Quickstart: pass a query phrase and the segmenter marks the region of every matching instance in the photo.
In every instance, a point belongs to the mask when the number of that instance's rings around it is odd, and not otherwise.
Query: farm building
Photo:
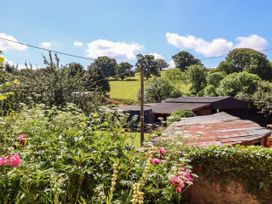
[[[199,108],[195,110],[191,109],[189,110],[193,110],[196,115],[207,115],[223,111],[232,115],[238,116],[241,117],[245,115],[247,111],[247,103],[234,98],[229,96],[225,96],[221,97],[189,97],[169,98],[162,102],[168,104],[168,103],[189,104],[199,105]]]
[[[232,97],[227,96],[225,97],[188,97],[170,98],[165,100],[161,103],[145,104],[145,123],[153,123],[161,117],[165,119],[173,112],[180,110],[190,110],[194,112],[197,116],[206,115],[211,115],[211,114],[223,111],[232,115],[242,117],[246,116],[247,108],[247,104],[244,102],[236,99]],[[117,108],[126,113],[128,113],[130,118],[134,115],[138,117],[140,114],[140,106],[122,106]]]
[[[260,126],[256,123],[249,120],[243,120],[237,117],[235,117],[224,112],[220,112],[212,115],[201,116],[197,116],[189,118],[184,118],[180,121],[172,123],[167,129],[163,132],[162,137],[158,137],[154,139],[155,142],[159,142],[162,140],[169,141],[173,141],[181,139],[184,140],[187,145],[196,146],[222,145],[226,144],[231,145],[241,144],[242,145],[257,145],[268,146],[268,137],[271,136],[271,130],[265,128]]]
[[[134,122],[139,122],[140,120],[140,106],[134,106],[130,105],[132,106],[121,106],[117,108],[120,111],[126,114],[128,114],[128,119],[130,120],[133,118],[131,117],[136,117],[136,121]],[[144,123],[153,123],[154,119],[153,118],[152,108],[149,106],[145,106],[144,109]]]

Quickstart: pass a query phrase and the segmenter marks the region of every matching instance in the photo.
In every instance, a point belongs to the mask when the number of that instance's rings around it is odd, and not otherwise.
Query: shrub
[[[172,113],[171,114],[167,119],[167,123],[168,125],[176,121],[180,121],[182,118],[187,117],[192,117],[196,115],[192,112],[194,111],[188,110],[178,110]]]
[[[156,77],[154,77],[147,81],[145,89],[145,102],[152,103],[160,102],[165,99],[171,97],[176,97],[181,96],[181,93],[179,89],[174,86],[167,80],[162,78]]]
[[[239,93],[249,94],[249,95],[254,93],[256,91],[258,84],[259,80],[260,82],[261,80],[257,75],[249,73],[244,71],[244,72],[237,73],[233,73],[226,76],[220,83],[220,85],[217,90],[218,94],[221,95],[225,96],[225,95],[234,97]]]
[[[0,159],[0,203],[130,203],[139,203],[143,202],[148,203],[179,203],[182,192],[188,188],[192,183],[190,166],[187,166],[188,161],[182,158],[178,148],[173,149],[169,147],[161,148],[150,146],[137,150],[132,146],[126,143],[128,136],[124,131],[122,127],[126,118],[117,114],[102,110],[87,117],[73,106],[68,106],[64,111],[53,108],[49,109],[43,106],[37,106],[32,109],[24,109],[20,112],[1,118],[0,129],[1,138]],[[5,157],[9,162],[13,158],[13,163],[6,162]]]

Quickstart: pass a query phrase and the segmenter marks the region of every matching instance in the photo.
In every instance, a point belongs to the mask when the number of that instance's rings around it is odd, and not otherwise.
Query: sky
[[[22,42],[49,49],[61,51],[94,59],[101,55],[116,58],[118,62],[126,61],[135,64],[137,54],[152,54],[157,58],[164,58],[169,64],[173,65],[172,56],[182,50],[186,50],[202,61],[206,67],[216,67],[224,58],[231,49],[239,47],[247,47],[261,51],[272,59],[272,19],[272,1],[268,0],[45,0],[41,1],[35,0],[10,0],[1,2],[0,23],[0,37]],[[47,52],[31,48],[26,46],[8,42],[0,39],[0,47],[7,62],[18,65],[22,67],[25,62],[30,63],[35,67],[43,66],[43,55],[48,56]],[[59,55],[62,64],[77,62],[82,63],[85,67],[93,61],[80,59]]]

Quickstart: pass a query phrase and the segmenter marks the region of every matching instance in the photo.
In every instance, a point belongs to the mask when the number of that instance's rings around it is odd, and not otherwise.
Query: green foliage
[[[179,203],[182,193],[176,193],[169,180],[185,168],[190,172],[190,166],[187,166],[188,161],[180,156],[181,148],[175,148],[165,147],[167,151],[164,155],[160,153],[158,147],[150,146],[137,150],[125,142],[129,137],[122,128],[126,118],[115,112],[110,113],[104,110],[92,114],[88,117],[70,105],[64,110],[53,108],[49,109],[43,106],[37,106],[32,109],[24,109],[20,112],[1,118],[0,129],[1,139],[0,157],[16,153],[21,156],[21,163],[19,167],[0,166],[1,170],[0,179],[0,203],[128,203],[137,196],[132,187],[139,183],[139,191],[144,193],[144,203]],[[26,134],[27,138],[22,145],[17,139],[20,134]],[[159,163],[155,164],[150,161],[155,158],[159,159]],[[186,188],[192,183],[188,182]]]
[[[110,58],[106,56],[101,56],[103,57],[99,57],[96,59],[94,61],[90,66],[91,67],[90,69],[97,69],[97,68],[101,70],[104,76],[104,77],[108,78],[109,77],[114,77],[115,73],[115,68],[117,64],[116,60],[114,58]],[[96,68],[92,68],[94,66]]]
[[[226,75],[224,72],[215,72],[208,74],[207,79],[207,84],[211,85],[215,87],[218,87],[220,85],[220,81],[223,80]]]
[[[201,61],[193,56],[193,55],[186,51],[182,51],[173,56],[172,57],[177,68],[178,68],[183,71],[185,71],[187,70],[189,66],[194,65],[202,65]]]
[[[180,121],[183,118],[187,117],[191,117],[195,116],[194,112],[190,110],[178,110],[172,113],[171,114],[167,119],[167,124],[169,125],[174,122],[176,121]]]
[[[145,86],[145,102],[149,103],[153,103],[160,102],[165,99],[171,97],[176,97],[181,96],[181,92],[167,80],[162,78],[156,77],[154,77],[147,81],[146,85]]]
[[[239,179],[245,186],[248,191],[257,193],[258,195],[262,197],[265,189],[272,189],[272,149],[255,146],[251,146],[245,147],[236,145],[238,146],[213,146],[202,148],[190,148],[186,150],[187,154],[186,156],[191,159],[191,163],[195,170],[201,175],[205,175],[209,178],[216,178],[219,176],[223,178],[229,177]]]
[[[163,78],[167,79],[170,82],[174,85],[177,85],[181,83],[186,83],[187,81],[187,79],[186,72],[182,72],[180,69],[176,68],[173,68],[165,70],[163,74]]]
[[[200,91],[205,87],[206,83],[206,70],[203,66],[199,65],[191,65],[188,69],[187,73],[189,80],[191,83],[191,89],[192,94],[199,94]]]
[[[260,113],[266,116],[271,116],[272,114],[272,84],[268,82],[263,82],[263,81],[259,83],[257,89],[253,95],[249,100]]]
[[[250,73],[256,74],[262,78],[263,79],[267,80],[271,80],[272,78],[272,67],[269,61],[266,56],[262,53],[252,49],[246,48],[236,48],[231,51],[226,58],[225,61],[221,62],[219,66],[219,69],[227,73],[238,72],[246,71]]]
[[[140,71],[141,69],[141,67],[144,71],[144,75],[148,80],[152,75],[155,76],[160,76],[160,68],[157,61],[153,55],[144,55],[139,54],[138,56],[137,54],[137,61],[136,65],[137,71]]]
[[[103,92],[105,93],[110,91],[110,89],[109,80],[105,77],[103,71],[95,64],[91,64],[93,65],[88,66],[87,75],[88,81],[87,79],[86,86],[87,90],[89,91],[93,91],[94,89],[98,89]]]
[[[220,83],[220,85],[217,91],[219,95],[225,96],[232,96],[234,97],[241,93],[249,95],[253,94],[256,90],[259,82],[261,80],[257,75],[246,72],[241,72],[237,73],[233,73],[226,76]]]
[[[124,79],[128,77],[132,77],[136,74],[135,73],[134,71],[132,71],[133,66],[130,63],[126,62],[122,62],[118,64],[117,64],[115,68],[115,78],[118,79],[124,80]]]
[[[156,61],[158,65],[160,71],[163,71],[161,70],[169,66],[165,60],[163,59],[156,59]]]
[[[206,96],[218,96],[217,91],[215,86],[209,84],[209,85],[206,86],[203,91],[203,95]]]

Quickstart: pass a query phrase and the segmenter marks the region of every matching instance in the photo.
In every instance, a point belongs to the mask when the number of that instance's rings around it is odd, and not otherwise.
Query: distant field
[[[129,78],[125,80],[115,81],[117,80],[111,80],[110,83],[111,89],[110,94],[110,98],[113,99],[117,99],[133,102],[137,101],[137,95],[140,88],[140,77],[139,73],[136,73],[135,77]],[[180,84],[180,89],[184,94],[188,94],[189,92],[190,85],[183,83]],[[163,76],[163,71],[162,74]]]

